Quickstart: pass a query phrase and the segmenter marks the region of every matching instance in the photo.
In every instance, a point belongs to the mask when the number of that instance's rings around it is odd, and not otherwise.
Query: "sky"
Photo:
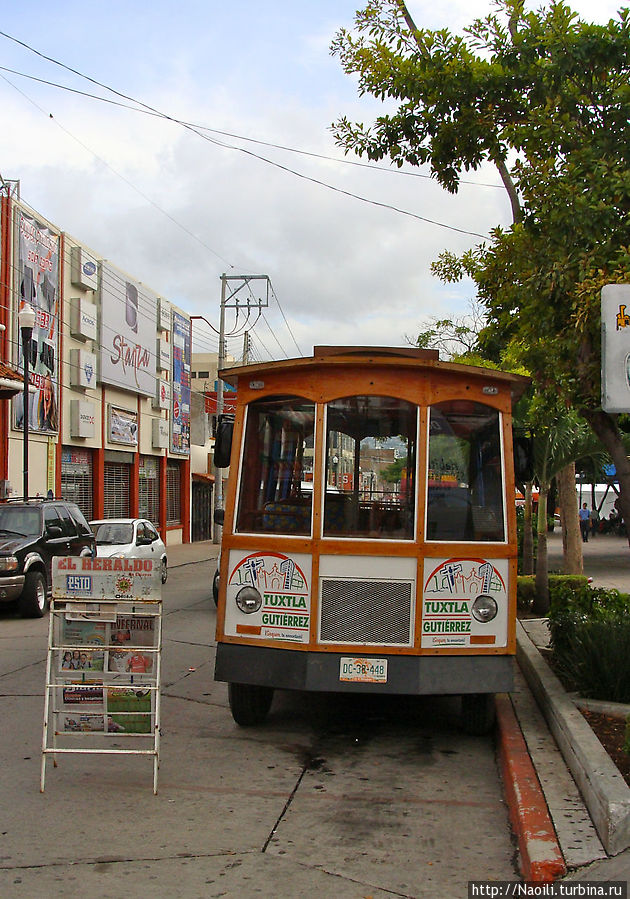
[[[467,315],[474,292],[471,284],[445,285],[431,274],[430,265],[444,249],[461,254],[495,226],[510,224],[509,205],[492,166],[469,174],[455,197],[446,192],[422,169],[391,170],[385,160],[376,167],[349,165],[333,138],[330,125],[342,116],[369,124],[384,108],[373,97],[357,97],[356,85],[328,49],[338,29],[351,27],[359,0],[233,0],[228,4],[210,0],[147,0],[66,1],[56,4],[27,0],[5,5],[0,28],[0,99],[3,121],[0,131],[0,176],[20,182],[20,198],[43,217],[190,314],[201,315],[218,329],[222,275],[266,274],[273,288],[263,316],[250,318],[253,360],[311,355],[314,344],[403,346],[434,319]],[[409,0],[408,5],[418,27],[460,29],[492,11],[490,0]],[[82,95],[82,91],[130,106],[130,102],[37,55],[33,50],[168,116],[204,128],[200,130]],[[621,5],[613,0],[573,0],[571,7],[590,21],[607,21]],[[227,351],[237,359],[242,352],[244,317],[227,310]],[[195,324],[193,352],[217,352],[217,335],[201,320]],[[35,78],[72,88],[73,92],[39,82]],[[264,282],[251,282],[257,298]]]

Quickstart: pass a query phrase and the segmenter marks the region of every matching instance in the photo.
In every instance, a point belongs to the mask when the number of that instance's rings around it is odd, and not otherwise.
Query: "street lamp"
[[[23,491],[24,499],[28,499],[28,448],[29,426],[29,362],[31,346],[32,333],[36,318],[35,312],[31,305],[25,302],[18,313],[18,326],[21,332],[24,376],[23,411]]]

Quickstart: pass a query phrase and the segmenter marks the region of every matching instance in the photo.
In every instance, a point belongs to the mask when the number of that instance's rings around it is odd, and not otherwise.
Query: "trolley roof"
[[[483,367],[440,361],[438,351],[406,347],[354,346],[314,346],[313,356],[245,365],[222,369],[218,375],[237,387],[239,377],[260,379],[271,374],[284,374],[322,367],[346,367],[376,364],[380,366],[414,370],[422,369],[453,373],[467,379],[482,379],[510,385],[513,402],[520,398],[531,382],[529,377]]]

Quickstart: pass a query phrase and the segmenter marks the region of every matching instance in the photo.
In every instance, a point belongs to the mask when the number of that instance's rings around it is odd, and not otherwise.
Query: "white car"
[[[134,518],[122,519],[91,520],[90,525],[96,537],[96,551],[97,557],[109,558],[136,558],[153,559],[160,566],[162,584],[167,581],[167,555],[165,546],[153,524],[148,519]]]

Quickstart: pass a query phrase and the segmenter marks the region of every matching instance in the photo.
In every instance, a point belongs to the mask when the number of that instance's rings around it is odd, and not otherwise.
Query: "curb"
[[[520,623],[517,621],[517,662],[533,693],[570,771],[582,795],[600,839],[608,855],[616,855],[630,846],[630,789],[593,732],[558,679],[548,666]]]
[[[548,883],[566,874],[567,870],[548,810],[546,802],[510,699],[507,694],[498,694],[495,698],[499,736],[499,755],[511,822],[516,835],[520,854],[521,872],[525,881],[541,883]]]

